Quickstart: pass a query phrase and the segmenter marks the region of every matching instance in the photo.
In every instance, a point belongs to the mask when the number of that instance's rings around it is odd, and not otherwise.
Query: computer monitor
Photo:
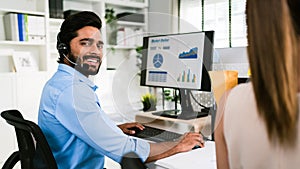
[[[195,32],[149,36],[143,37],[143,50],[141,78],[141,85],[144,86],[179,89],[180,93],[180,98],[181,110],[169,111],[165,111],[159,115],[176,118],[189,119],[199,117],[209,113],[207,112],[195,112],[192,107],[190,99],[191,94],[191,90],[204,91],[211,92],[211,83],[208,71],[212,70],[213,52],[213,47],[214,31],[203,31],[199,32]]]

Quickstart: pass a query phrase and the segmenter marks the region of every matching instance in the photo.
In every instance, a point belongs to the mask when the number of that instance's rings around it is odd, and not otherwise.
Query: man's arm
[[[146,162],[150,162],[154,161],[171,156],[172,155],[182,152],[186,152],[192,150],[193,147],[197,145],[201,146],[199,147],[204,147],[204,141],[200,133],[186,133],[180,140],[172,142],[152,143],[150,143],[150,152],[149,156],[146,161]]]
[[[150,153],[146,161],[146,162],[150,162],[154,161],[171,156],[172,155],[182,152],[186,152],[191,150],[193,150],[191,149],[197,145],[201,147],[204,147],[204,141],[202,135],[198,133],[194,133],[190,132],[191,133],[187,133],[180,138],[179,140],[175,141],[156,143],[150,143]],[[126,134],[134,134],[135,130],[130,130],[130,128],[134,127],[138,128],[143,131],[144,127],[142,124],[135,122],[131,123],[127,123],[119,125],[117,126]]]

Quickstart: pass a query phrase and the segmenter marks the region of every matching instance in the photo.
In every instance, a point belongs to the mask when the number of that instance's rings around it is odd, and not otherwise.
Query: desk
[[[149,169],[197,169],[201,168],[208,169],[215,169],[217,168],[216,164],[215,143],[212,141],[207,141],[204,148],[199,148],[188,152],[182,153],[177,154],[157,161],[153,163],[148,164]]]

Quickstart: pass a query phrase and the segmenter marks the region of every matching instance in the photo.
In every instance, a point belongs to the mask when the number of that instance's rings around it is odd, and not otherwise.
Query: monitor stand
[[[190,98],[191,91],[187,89],[180,89],[180,98],[181,98],[180,102],[181,106],[181,110],[176,109],[172,110],[165,110],[152,113],[153,115],[157,115],[159,116],[172,118],[188,120],[197,118],[204,117],[208,116],[209,112],[210,109],[201,109],[201,111],[195,111],[193,110]]]

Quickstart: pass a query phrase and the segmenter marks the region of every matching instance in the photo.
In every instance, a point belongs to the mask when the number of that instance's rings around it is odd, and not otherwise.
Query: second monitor
[[[150,36],[144,37],[143,42],[143,53],[141,77],[141,85],[144,86],[180,89],[180,98],[181,110],[173,110],[158,112],[158,115],[176,118],[187,119],[196,118],[208,114],[208,109],[204,107],[203,111],[197,112],[193,110],[190,99],[191,95],[191,90],[211,92],[211,83],[208,71],[212,70],[213,50],[214,31],[203,31],[201,32],[193,32],[189,33],[173,34]]]

